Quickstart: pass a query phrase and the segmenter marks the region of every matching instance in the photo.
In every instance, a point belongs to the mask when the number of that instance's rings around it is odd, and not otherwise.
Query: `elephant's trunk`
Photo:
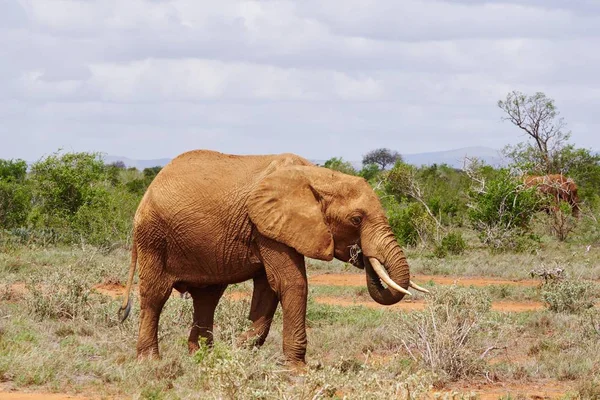
[[[371,233],[365,232],[361,240],[364,257],[363,259],[365,267],[368,291],[371,296],[377,303],[385,305],[391,305],[401,301],[404,296],[408,293],[407,290],[411,283],[408,264],[402,250],[398,244],[389,226],[384,226]],[[387,288],[383,286],[382,282],[386,284]]]

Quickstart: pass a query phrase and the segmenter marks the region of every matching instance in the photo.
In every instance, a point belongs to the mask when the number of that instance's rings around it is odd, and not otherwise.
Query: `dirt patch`
[[[125,295],[125,286],[121,284],[113,283],[106,283],[104,284],[99,284],[94,286],[93,289],[99,293],[110,297],[114,298]]]
[[[319,296],[314,299],[317,303],[348,307],[349,306],[362,306],[374,309],[412,311],[425,309],[425,300],[405,300],[394,305],[388,306],[384,306],[372,301],[359,301],[331,296]],[[507,312],[522,312],[539,310],[543,308],[542,302],[526,301],[527,302],[508,301],[492,302],[492,310]],[[120,284],[114,284],[99,284],[92,287],[96,292],[113,298],[117,298],[123,296],[125,292],[125,287]],[[235,291],[225,293],[226,298],[234,300],[249,299],[251,296],[251,292]],[[13,286],[17,292],[24,290],[24,285],[18,284]],[[172,296],[182,296],[178,291],[173,290]]]
[[[124,296],[126,288],[124,285],[115,283],[104,283],[93,286],[93,290],[100,294],[108,296],[112,298],[116,298]],[[174,296],[181,297],[182,295],[178,290],[173,289],[171,296],[174,297]],[[135,293],[137,292],[137,287],[135,287],[131,290]]]
[[[438,285],[449,285],[456,284],[462,286],[467,286],[482,287],[492,285],[504,285],[528,287],[533,287],[538,286],[541,282],[534,280],[513,280],[478,277],[462,277],[452,276],[430,275],[418,275],[412,275],[411,279],[421,285],[431,281]],[[366,285],[366,278],[364,274],[317,274],[309,277],[309,282],[316,285],[337,286],[357,286],[361,287]]]
[[[55,393],[18,392],[8,392],[0,391],[0,398],[3,400],[85,400],[91,398],[65,394]]]
[[[566,394],[573,389],[562,383],[555,381],[536,381],[538,382],[516,383],[506,383],[457,386],[441,392],[433,392],[438,394],[465,393],[476,393],[481,400],[495,400],[510,396],[510,398],[539,399],[555,399],[562,398]]]
[[[352,306],[362,306],[374,309],[412,311],[422,310],[425,308],[426,302],[422,300],[402,301],[396,304],[388,306],[381,305],[373,301],[357,301],[331,296],[319,296],[313,299],[316,303],[347,307]],[[533,311],[543,309],[543,304],[540,302],[525,302],[501,301],[492,303],[492,310],[506,312],[520,312]]]

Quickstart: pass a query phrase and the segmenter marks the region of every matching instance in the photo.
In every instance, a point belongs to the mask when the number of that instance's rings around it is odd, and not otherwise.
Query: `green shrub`
[[[230,345],[222,342],[216,342],[211,346],[207,345],[206,338],[200,338],[199,343],[200,347],[194,354],[193,358],[196,363],[202,365],[206,367],[213,367],[224,360],[228,360],[232,358],[230,347]]]
[[[31,179],[33,191],[33,208],[29,215],[29,220],[35,229],[51,229],[55,234],[56,240],[70,243],[82,241],[101,246],[109,246],[117,242],[125,242],[128,238],[134,213],[140,196],[130,192],[117,183],[116,176],[122,169],[105,165],[99,155],[94,153],[70,153],[62,154],[56,153],[32,165]],[[153,169],[148,175],[155,174]]]
[[[14,182],[21,183],[25,181],[27,169],[27,163],[23,160],[18,159],[16,160],[6,160],[0,159],[0,181],[9,182]]]
[[[356,175],[356,171],[350,162],[342,160],[344,158],[333,157],[325,162],[323,166],[332,170],[338,171],[350,175]]]
[[[360,176],[367,180],[367,181],[371,181],[373,179],[378,176],[381,171],[377,164],[367,164],[358,172],[358,176]]]
[[[31,208],[31,199],[32,197],[31,188],[28,184],[5,180],[0,179],[0,227],[7,229],[17,228],[25,225]]]
[[[433,240],[435,229],[435,221],[429,215],[421,204],[413,202],[402,206],[396,203],[388,208],[388,220],[394,234],[399,243],[403,246],[415,246],[420,243],[425,244]]]
[[[27,163],[22,160],[4,160],[0,159],[0,229],[11,229],[24,225],[31,207],[31,187],[27,184],[26,179]]]
[[[573,313],[578,314],[593,307],[598,297],[597,289],[592,282],[579,280],[565,279],[551,279],[543,283],[541,291],[541,297],[548,309],[554,312]]]
[[[509,170],[501,170],[495,177],[485,182],[485,185],[472,188],[469,192],[470,199],[468,216],[474,229],[479,233],[479,239],[493,250],[520,250],[522,246],[522,239],[530,234],[530,224],[533,217],[539,209],[540,200],[535,188],[526,189],[518,179],[510,175]]]
[[[447,254],[459,255],[463,253],[467,247],[465,242],[460,232],[451,232],[442,238],[441,243],[435,247],[434,252],[435,257],[444,258]]]
[[[110,176],[99,154],[89,153],[56,153],[37,162],[32,165],[31,179],[34,186],[34,204],[45,214],[59,215],[66,218],[76,213],[81,206],[87,203],[100,191],[108,186]]]

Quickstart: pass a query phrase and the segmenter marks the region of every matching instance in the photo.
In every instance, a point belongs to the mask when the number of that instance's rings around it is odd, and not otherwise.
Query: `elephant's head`
[[[421,291],[425,290],[410,282],[408,263],[392,232],[378,197],[368,183],[363,179],[316,166],[287,166],[274,171],[261,180],[248,199],[249,216],[260,234],[288,245],[307,257],[328,261],[335,258],[365,269],[369,293],[376,302],[387,305],[398,303],[405,295],[409,286]]]

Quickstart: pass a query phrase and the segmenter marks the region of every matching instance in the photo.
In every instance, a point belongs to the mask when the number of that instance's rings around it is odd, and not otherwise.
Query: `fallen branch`
[[[492,346],[488,348],[481,354],[480,359],[484,359],[487,354],[491,351],[496,350],[503,350],[507,349],[507,346],[502,347]]]

